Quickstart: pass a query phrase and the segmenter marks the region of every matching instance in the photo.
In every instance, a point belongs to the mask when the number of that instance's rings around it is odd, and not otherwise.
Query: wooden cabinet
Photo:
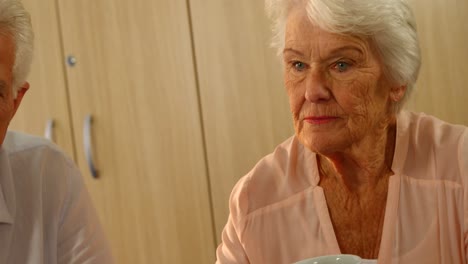
[[[98,180],[93,180],[89,174],[85,173],[89,188],[94,197],[114,249],[120,263],[214,263],[214,245],[207,173],[205,162],[193,58],[186,1],[180,0],[163,1],[89,0],[64,0],[59,3],[65,55],[73,54],[77,61],[76,66],[67,68],[68,84],[76,142],[81,139],[83,122],[86,115],[93,115],[92,133],[95,149],[95,162],[100,175]],[[88,172],[84,155],[78,155],[77,161],[83,171]],[[85,152],[81,144],[77,144],[77,153]]]
[[[65,56],[74,55],[77,61],[75,67],[67,67],[68,86],[76,141],[80,141],[83,135],[81,128],[86,115],[93,116],[92,133],[96,166],[99,171],[99,180],[93,180],[89,174],[85,173],[89,188],[95,199],[96,206],[102,211],[101,215],[119,263],[209,263],[214,261],[214,245],[207,173],[205,162],[189,24],[186,1],[180,0],[163,1],[89,0],[64,0],[59,2]],[[84,155],[76,155],[83,172],[88,172]],[[81,144],[77,144],[77,153],[85,152]]]
[[[117,263],[215,263],[215,244],[210,202],[210,194],[206,167],[188,15],[185,0],[160,1],[90,0],[76,1],[72,0],[50,1],[38,3],[24,0],[25,5],[34,12],[37,40],[36,59],[33,70],[31,94],[23,106],[24,114],[20,114],[14,127],[32,131],[27,126],[36,110],[44,105],[56,103],[64,107],[36,114],[42,119],[49,114],[60,113],[70,119],[65,120],[76,149],[76,160],[80,167],[112,247]],[[93,119],[91,130],[94,160],[99,176],[96,180],[90,175],[83,145],[84,118],[90,114]],[[77,59],[73,66],[62,64],[69,55]],[[35,132],[42,134],[43,120],[35,125],[41,127]],[[58,94],[47,90],[51,83]],[[46,94],[54,94],[51,99]]]

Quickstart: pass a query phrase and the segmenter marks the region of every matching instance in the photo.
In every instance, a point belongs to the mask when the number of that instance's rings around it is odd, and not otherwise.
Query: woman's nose
[[[320,103],[327,102],[331,97],[331,92],[327,84],[326,78],[323,73],[318,70],[312,70],[312,72],[307,76],[305,96],[306,100],[315,103]]]

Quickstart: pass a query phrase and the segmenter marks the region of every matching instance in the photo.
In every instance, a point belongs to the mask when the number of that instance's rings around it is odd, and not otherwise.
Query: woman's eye
[[[348,70],[351,65],[348,63],[346,62],[341,61],[337,62],[334,66],[334,70],[335,69],[339,72],[344,72]]]
[[[305,69],[306,67],[305,63],[298,61],[294,61],[296,62],[292,62],[294,63],[292,64],[296,71],[301,71]]]

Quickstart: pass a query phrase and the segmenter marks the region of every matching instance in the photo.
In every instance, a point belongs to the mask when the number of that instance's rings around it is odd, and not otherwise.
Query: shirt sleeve
[[[216,264],[245,264],[249,263],[249,262],[243,248],[242,244],[241,244],[234,225],[230,215],[230,217],[223,231],[222,236],[222,243],[218,246],[216,254],[217,258]]]
[[[242,178],[232,191],[229,205],[230,209],[230,214],[226,225],[222,233],[222,242],[218,247],[216,253],[217,259],[216,264],[246,264],[250,263],[243,246],[241,242],[240,233],[243,227],[241,225],[244,213],[247,207],[247,199],[245,191],[245,182],[246,178]]]
[[[57,263],[64,264],[109,264],[114,263],[112,259],[109,247],[88,193],[85,186],[81,175],[77,169],[73,166],[70,170],[67,180],[68,190],[64,205],[61,214],[58,233],[57,258]]]

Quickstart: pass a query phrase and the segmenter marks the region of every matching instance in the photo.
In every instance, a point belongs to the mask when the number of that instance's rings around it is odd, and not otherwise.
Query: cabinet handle
[[[55,124],[54,120],[52,119],[48,119],[46,123],[46,125],[44,133],[44,137],[49,140],[52,141],[53,141],[54,136],[53,131]]]
[[[84,120],[83,134],[84,152],[88,165],[91,174],[93,178],[97,178],[98,176],[97,170],[96,170],[93,157],[91,134],[92,117],[91,115],[87,115]]]

